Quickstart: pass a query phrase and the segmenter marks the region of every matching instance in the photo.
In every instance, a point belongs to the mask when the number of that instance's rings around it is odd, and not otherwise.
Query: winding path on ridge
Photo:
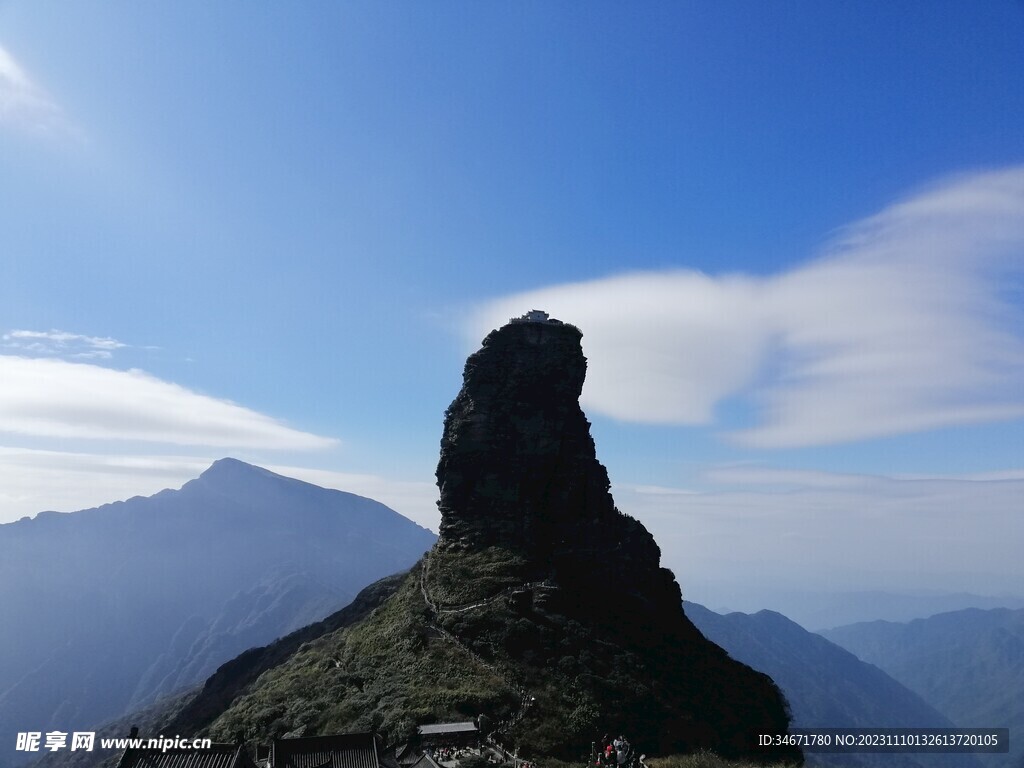
[[[535,700],[532,694],[509,677],[493,663],[487,661],[454,634],[436,623],[436,619],[439,615],[461,613],[491,604],[507,597],[517,591],[543,586],[551,586],[547,581],[529,582],[518,586],[505,588],[486,600],[440,608],[431,598],[428,588],[430,561],[430,553],[426,554],[420,571],[419,580],[421,594],[432,615],[428,622],[428,627],[463,650],[482,666],[501,678],[509,688],[519,694],[520,700],[519,708],[511,717],[496,724],[495,730],[511,727],[519,723]]]
[[[530,582],[526,582],[516,586],[506,587],[494,595],[484,600],[441,607],[430,598],[427,583],[429,578],[430,558],[429,553],[425,556],[420,575],[420,585],[422,594],[426,603],[436,615],[460,613],[491,604],[518,591],[549,587],[554,586],[546,580]]]

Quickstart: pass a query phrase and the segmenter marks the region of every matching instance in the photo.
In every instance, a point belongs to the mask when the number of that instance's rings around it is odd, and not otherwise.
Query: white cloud
[[[72,438],[143,441],[185,445],[303,450],[327,448],[337,441],[294,429],[272,418],[230,402],[203,395],[137,370],[121,371],[88,364],[52,359],[0,355],[0,432],[44,438]]]
[[[47,331],[13,330],[0,337],[3,347],[22,353],[37,355],[71,357],[77,359],[111,359],[114,351],[129,346],[110,337],[95,337],[55,330]]]
[[[696,491],[685,489],[654,485],[628,485],[626,486],[616,486],[616,488],[624,488],[633,493],[644,495],[676,496],[681,495],[689,495],[697,492]]]
[[[893,487],[901,486],[908,487],[914,482],[934,482],[979,483],[1024,480],[1024,469],[1010,469],[958,474],[928,474],[900,473],[888,475],[878,475],[831,472],[818,470],[784,469],[752,463],[713,466],[702,473],[702,479],[716,486],[759,486],[767,488],[783,487],[837,489],[876,487],[888,482]]]
[[[38,86],[30,78],[9,52],[0,46],[0,126],[7,125],[33,133],[48,134],[70,132],[70,125],[62,109]]]
[[[818,259],[779,275],[764,277],[738,275],[710,276],[682,269],[619,275],[588,282],[560,285],[498,299],[478,309],[468,325],[474,339],[529,309],[540,308],[581,327],[590,364],[583,399],[585,407],[625,421],[679,424],[713,424],[716,406],[732,396],[743,396],[758,408],[759,423],[732,436],[751,446],[774,447],[836,443],[962,424],[1024,417],[1024,351],[1021,280],[1024,275],[1024,166],[961,177],[922,192],[848,228]]]
[[[583,283],[558,286],[503,299],[486,306],[473,320],[473,335],[479,338],[482,329],[497,327],[533,307],[545,309],[554,316],[579,326],[584,331],[584,348],[589,358],[583,404],[621,420],[694,424],[711,422],[716,401],[746,385],[759,367],[769,336],[758,332],[757,283],[741,276],[716,279],[698,273],[679,270],[665,273],[637,273]]]
[[[866,484],[879,482],[881,478],[874,476],[795,469],[781,469],[753,464],[739,464],[714,467],[705,471],[702,476],[709,482],[716,485],[729,485],[778,487],[817,488],[829,489],[862,487]]]

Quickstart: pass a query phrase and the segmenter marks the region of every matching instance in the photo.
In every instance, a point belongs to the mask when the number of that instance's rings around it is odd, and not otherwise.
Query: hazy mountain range
[[[987,610],[967,609],[903,623],[877,621],[842,627],[823,633],[829,639],[884,670],[895,679],[920,695],[960,726],[1010,728],[1010,756],[986,758],[986,765],[1017,766],[1024,760],[1024,744],[1021,737],[1024,732],[1024,610],[995,609]]]
[[[955,593],[933,591],[895,592],[876,590],[829,592],[810,589],[798,590],[765,590],[760,584],[757,594],[739,593],[734,589],[725,589],[727,593],[736,592],[733,597],[707,606],[712,610],[723,615],[735,612],[752,614],[764,609],[774,610],[812,632],[868,621],[884,620],[894,622],[906,622],[939,614],[971,608],[985,609],[1002,608],[1024,608],[1024,597],[1017,595],[983,595],[965,592]]]
[[[434,541],[436,536],[376,501],[286,478],[232,459],[223,459],[182,488],[69,514],[49,512],[0,526],[0,734],[0,761],[23,760],[31,755],[13,752],[17,731],[82,730],[148,704],[162,696],[202,681],[224,662],[251,647],[262,645],[345,606],[367,583],[409,567]]]
[[[685,612],[705,636],[722,647],[734,658],[770,676],[783,691],[791,707],[794,727],[952,727],[953,723],[918,695],[879,669],[817,634],[809,632],[779,613],[764,610],[755,614],[733,613],[721,615],[698,604],[686,602]],[[972,755],[817,755],[809,753],[806,757],[809,765],[864,766],[980,766]]]
[[[434,535],[371,500],[287,478],[226,458],[180,489],[70,514],[47,513],[0,527],[0,734],[5,740],[0,765],[33,756],[11,751],[17,730],[91,729],[102,721],[139,710],[166,695],[199,684],[232,657],[179,722],[192,723],[198,705],[223,709],[264,671],[281,663],[301,644],[352,622],[397,587],[396,580],[320,627],[308,627],[282,643],[267,644],[348,604],[358,590],[381,576],[407,569],[435,540]],[[1024,610],[962,610],[904,623],[882,621],[854,624],[814,635],[775,611],[721,614],[688,602],[685,613],[701,632],[737,660],[772,677],[790,702],[795,726],[833,725],[1000,726],[1024,733]],[[1020,745],[1008,756],[808,756],[810,763],[849,766],[1022,766]],[[936,604],[975,596],[933,596]],[[878,610],[884,614],[900,601],[881,601]],[[925,605],[905,603],[899,610],[924,610]]]

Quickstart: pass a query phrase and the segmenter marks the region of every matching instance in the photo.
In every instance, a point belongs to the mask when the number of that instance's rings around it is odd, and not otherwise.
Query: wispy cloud
[[[1024,417],[1024,348],[1021,288],[1024,271],[1024,166],[962,176],[921,192],[847,228],[815,261],[769,278],[739,274],[711,276],[687,270],[635,273],[542,289],[488,302],[467,323],[474,339],[533,306],[581,326],[590,365],[584,397],[585,407],[622,420],[649,423],[712,424],[717,406],[730,397],[744,397],[758,412],[758,423],[731,436],[749,446],[776,447],[836,443],[962,424]]]
[[[910,488],[914,482],[982,483],[1007,481],[1024,481],[1024,467],[982,472],[953,474],[931,474],[901,473],[882,475],[832,472],[819,470],[787,469],[751,463],[739,464],[713,466],[702,472],[702,479],[716,486],[749,487],[759,487],[763,489],[829,489],[833,490],[870,487],[879,488],[883,486]]]
[[[703,479],[716,486],[758,487],[770,491],[777,491],[781,489],[849,489],[862,488],[868,485],[875,486],[888,482],[895,483],[909,478],[892,478],[861,474],[828,472],[816,470],[794,469],[783,469],[755,464],[740,464],[711,467],[702,473]],[[938,479],[933,476],[927,479]]]
[[[5,125],[32,133],[43,134],[74,133],[70,123],[60,106],[40,87],[33,81],[8,51],[0,46],[0,126]]]
[[[72,438],[141,441],[185,445],[302,450],[328,448],[337,441],[291,428],[268,416],[230,402],[201,394],[137,370],[119,371],[95,365],[55,359],[0,355],[0,433],[27,435],[39,438]]]
[[[108,337],[95,337],[55,330],[45,331],[13,330],[0,337],[4,348],[22,353],[35,355],[69,357],[81,359],[110,359],[115,351],[129,345]]]
[[[1005,480],[942,475],[920,478],[848,474],[761,466],[732,466],[707,471],[715,489],[697,493],[647,494],[616,486],[616,505],[642,520],[651,529],[665,554],[665,560],[697,600],[720,593],[722,585],[772,584],[774,588],[807,588],[837,591],[869,589],[974,591],[980,594],[1018,592],[1024,573],[1018,545],[1024,535],[1024,525],[1020,517],[1020,499],[1024,497],[1024,480],[1017,472],[1004,472]]]

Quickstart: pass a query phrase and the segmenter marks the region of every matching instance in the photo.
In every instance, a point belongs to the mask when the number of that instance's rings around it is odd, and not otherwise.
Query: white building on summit
[[[510,318],[509,323],[547,323],[562,324],[561,321],[551,318],[547,312],[540,310],[532,309],[519,318]]]

